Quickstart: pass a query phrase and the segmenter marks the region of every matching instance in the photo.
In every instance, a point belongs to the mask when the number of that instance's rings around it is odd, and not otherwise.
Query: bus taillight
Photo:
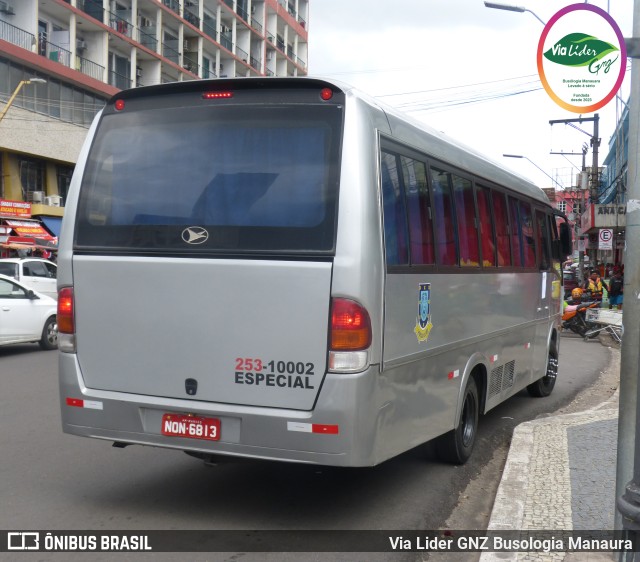
[[[340,298],[334,298],[331,302],[331,320],[330,337],[329,370],[337,372],[354,372],[364,369],[368,364],[368,349],[371,345],[372,337],[371,324],[369,315],[365,308],[356,302],[348,299]]]
[[[206,92],[202,94],[202,98],[207,100],[220,99],[228,99],[233,97],[233,92],[229,91],[218,91],[214,92]]]
[[[366,310],[360,305],[354,301],[340,298],[336,298],[332,300],[331,318],[331,341],[330,346],[332,350],[349,351],[356,351],[363,350],[369,347],[371,343],[371,328],[369,316]]]
[[[329,101],[333,96],[333,90],[330,88],[323,88],[320,93],[320,96],[323,101]]]
[[[73,287],[65,287],[59,290],[58,299],[57,312],[58,334],[58,342],[59,350],[63,352],[72,353],[76,352],[75,341],[75,325],[74,302],[74,294]]]

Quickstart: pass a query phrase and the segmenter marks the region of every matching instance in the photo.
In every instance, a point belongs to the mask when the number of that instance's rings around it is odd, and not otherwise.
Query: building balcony
[[[139,28],[139,43],[153,52],[157,52],[158,41],[156,35],[156,26],[147,26]]]
[[[177,0],[162,0],[162,3],[173,11],[177,14],[180,14],[180,2]]]
[[[71,67],[71,60],[72,52],[49,41],[40,38],[38,47],[38,51],[40,55],[44,56],[50,60],[60,63],[67,67]]]
[[[200,18],[195,14],[191,11],[186,8],[185,7],[183,14],[183,19],[184,19],[195,27],[199,29],[200,29]]]
[[[21,48],[31,51],[33,47],[37,45],[39,54],[51,60],[78,71],[99,81],[103,81],[105,67],[83,57],[76,55],[74,63],[72,66],[72,55],[71,51],[41,38],[39,42],[34,35],[11,24],[0,20],[0,39],[4,40]]]
[[[134,28],[133,24],[129,21],[131,18],[131,11],[119,11],[115,13],[108,11],[109,17],[109,24],[111,28],[124,35],[130,38],[133,38],[132,32]]]
[[[233,52],[233,43],[231,37],[223,34],[221,34],[220,37],[220,43],[223,47],[232,52]]]
[[[31,50],[35,46],[37,42],[34,35],[11,24],[0,19],[0,39],[27,50]]]
[[[198,60],[198,52],[185,52],[183,55],[183,68],[196,75],[200,75],[200,67],[197,62]]]
[[[180,54],[177,48],[177,41],[171,41],[170,43],[164,42],[162,44],[162,55],[167,59],[176,64],[180,64]]]
[[[104,75],[105,67],[83,57],[76,55],[76,64],[75,69],[80,72],[97,80],[102,81],[104,80]]]
[[[262,35],[263,27],[262,23],[259,22],[254,18],[252,16],[251,21],[251,26],[256,30]]]
[[[101,22],[104,22],[104,11],[102,0],[77,0],[77,8],[83,11],[88,15]]]
[[[127,76],[125,76],[114,71],[109,71],[109,85],[113,86],[122,90],[127,89],[132,87],[132,83],[131,79]]]
[[[236,56],[242,60],[243,62],[248,63],[249,61],[249,54],[245,51],[239,47],[236,47]]]
[[[202,31],[209,37],[215,41],[217,41],[217,35],[216,31],[217,29],[217,20],[213,18],[209,17],[205,15],[205,18],[203,22],[203,26]]]

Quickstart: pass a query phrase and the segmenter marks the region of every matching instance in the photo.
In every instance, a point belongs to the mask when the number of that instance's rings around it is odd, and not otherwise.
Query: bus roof
[[[118,99],[131,99],[214,89],[219,90],[228,88],[239,89],[254,89],[321,88],[329,86],[339,89],[346,95],[367,105],[371,110],[384,112],[393,138],[444,162],[455,163],[455,166],[493,183],[510,188],[549,205],[549,199],[541,188],[474,149],[417,119],[390,106],[346,83],[328,78],[304,76],[306,77],[254,77],[202,80],[169,83],[124,90],[114,95],[109,103],[113,103]]]

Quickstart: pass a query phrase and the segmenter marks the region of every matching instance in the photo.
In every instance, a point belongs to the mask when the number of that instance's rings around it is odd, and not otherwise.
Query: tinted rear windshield
[[[0,262],[0,274],[6,275],[8,276],[18,278],[18,264],[11,262]]]
[[[239,253],[332,253],[334,249],[342,111],[338,105],[274,105],[205,106],[149,109],[107,114],[101,121],[87,163],[80,193],[75,248],[183,253],[214,252]]]

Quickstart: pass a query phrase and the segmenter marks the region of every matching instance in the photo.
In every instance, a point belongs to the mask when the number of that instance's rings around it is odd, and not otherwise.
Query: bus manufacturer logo
[[[208,240],[209,234],[207,230],[202,227],[194,226],[186,228],[182,232],[182,237],[183,241],[189,244],[202,244]]]
[[[419,342],[427,341],[431,330],[433,326],[431,322],[430,313],[430,283],[421,283],[419,286],[418,313],[415,326],[414,331]]]

